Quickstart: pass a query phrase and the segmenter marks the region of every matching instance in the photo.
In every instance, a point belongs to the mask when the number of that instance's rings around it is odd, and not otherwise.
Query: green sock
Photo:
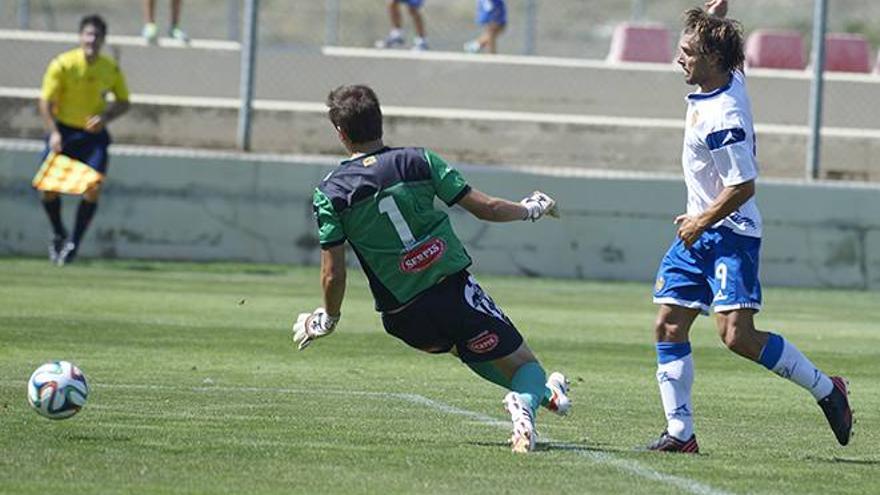
[[[487,361],[485,362],[480,362],[464,363],[473,371],[481,377],[506,389],[511,390],[511,380],[506,377],[493,365],[491,361]]]
[[[533,412],[539,407],[547,391],[545,383],[546,381],[546,375],[544,370],[538,362],[534,361],[522,365],[515,373],[511,380],[511,385],[510,389],[522,395],[530,402]]]
[[[540,405],[546,407],[548,406],[552,397],[552,391],[548,388],[545,386],[544,395],[542,396],[541,403]]]

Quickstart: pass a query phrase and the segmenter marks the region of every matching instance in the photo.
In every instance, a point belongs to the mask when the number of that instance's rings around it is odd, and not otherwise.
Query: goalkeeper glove
[[[559,217],[558,211],[556,205],[556,201],[547,195],[539,191],[535,191],[529,196],[525,198],[520,202],[527,210],[527,216],[522,220],[527,220],[536,221],[546,214],[555,218]]]
[[[313,340],[327,335],[333,332],[341,316],[330,316],[324,308],[319,307],[311,313],[303,313],[299,314],[296,321],[293,326],[293,339],[299,350],[305,349]]]

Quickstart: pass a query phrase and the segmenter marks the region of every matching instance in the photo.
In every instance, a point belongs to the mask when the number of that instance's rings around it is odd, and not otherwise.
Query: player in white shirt
[[[668,428],[647,448],[659,451],[697,453],[699,449],[694,432],[691,399],[694,368],[688,332],[696,317],[714,307],[719,335],[730,350],[757,363],[807,389],[819,403],[839,443],[846,446],[851,434],[852,416],[848,401],[846,381],[840,377],[830,377],[814,366],[794,345],[777,334],[756,330],[753,316],[761,308],[761,290],[758,278],[759,255],[762,231],[761,217],[754,197],[758,166],[755,155],[756,143],[749,100],[742,70],[744,59],[742,33],[738,22],[726,19],[727,0],[711,0],[705,4],[706,10],[694,9],[685,12],[677,62],[683,68],[687,83],[698,87],[699,91],[689,94],[682,162],[687,190],[687,212],[674,219],[678,227],[676,239],[661,262],[654,291],[654,302],[660,306],[655,323],[656,348],[658,359],[657,379]]]

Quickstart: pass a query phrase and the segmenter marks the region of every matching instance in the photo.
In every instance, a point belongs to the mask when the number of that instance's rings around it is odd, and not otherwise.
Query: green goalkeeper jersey
[[[392,310],[405,304],[449,275],[467,268],[472,261],[454,232],[447,214],[435,208],[434,198],[438,197],[450,207],[471,190],[460,173],[450,167],[436,153],[420,148],[384,148],[373,153],[343,162],[327,176],[315,190],[313,202],[321,247],[328,248],[348,241],[356,254],[367,277],[379,312]]]

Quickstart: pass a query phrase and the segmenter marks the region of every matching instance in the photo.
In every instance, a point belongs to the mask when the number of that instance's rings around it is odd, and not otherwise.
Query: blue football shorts
[[[485,25],[491,23],[495,23],[503,26],[507,24],[506,7],[504,0],[477,0],[477,4],[476,23],[480,25]]]
[[[760,284],[758,278],[761,239],[737,234],[725,226],[706,230],[690,248],[686,248],[682,240],[677,238],[665,255],[658,270],[653,299],[655,304],[665,304],[698,309],[705,315],[713,305],[715,313],[747,308],[760,310],[762,300]]]
[[[423,5],[424,1],[425,0],[393,0],[397,3],[401,3],[417,9],[421,7]]]
[[[56,123],[62,138],[62,149],[61,153],[86,164],[101,174],[106,174],[109,160],[108,150],[111,140],[109,133],[104,129],[97,133],[91,133],[81,129],[71,127]],[[45,148],[40,159],[41,164],[50,152],[47,135]]]
[[[523,338],[514,325],[468,272],[463,270],[446,278],[420,295],[399,312],[382,314],[383,325],[386,331],[412,347],[433,353],[445,353],[455,347],[460,360],[466,363],[488,361],[502,358],[516,351],[523,342]]]

